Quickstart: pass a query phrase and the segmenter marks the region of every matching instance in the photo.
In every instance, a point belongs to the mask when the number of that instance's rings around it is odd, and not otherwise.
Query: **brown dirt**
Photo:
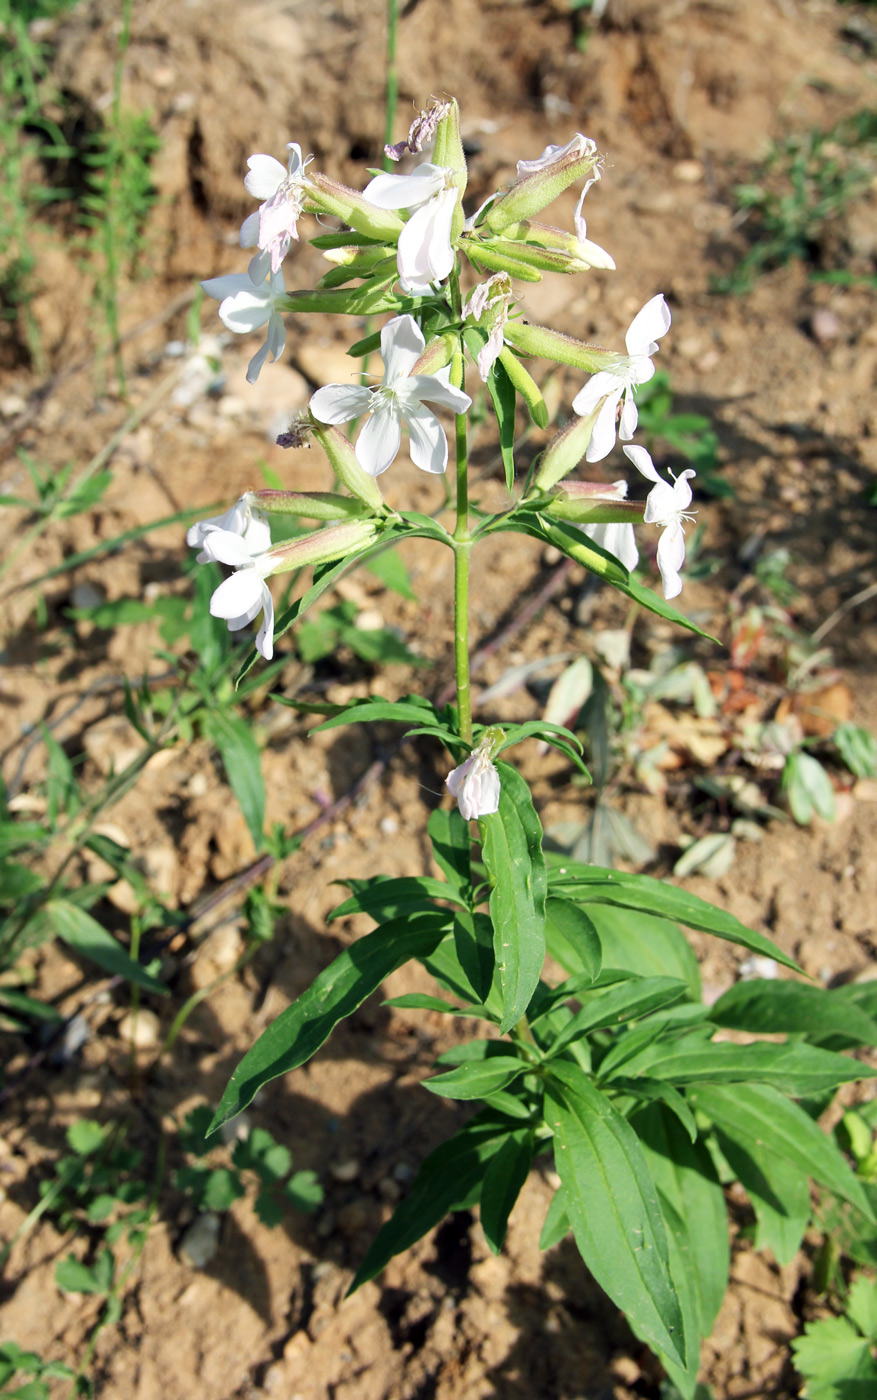
[[[752,583],[739,551],[756,540],[793,550],[797,624],[809,631],[863,584],[874,558],[861,489],[877,467],[877,323],[867,290],[812,285],[798,264],[769,274],[745,300],[712,298],[707,281],[742,245],[731,219],[731,185],[777,136],[831,123],[871,101],[875,65],[840,32],[848,10],[826,2],[620,0],[580,54],[565,1],[414,0],[400,23],[401,116],[444,89],[461,97],[476,196],[510,175],[515,159],[581,128],[608,152],[606,178],[590,197],[589,232],[617,257],[615,277],[547,281],[525,293],[532,318],[614,345],[637,308],[659,288],[671,299],[675,326],[660,350],[680,407],[713,416],[734,501],[701,505],[707,549],[725,561],[709,583],[686,583],[684,606],[726,637],[728,590],[743,598]],[[98,1338],[96,1392],[107,1400],[280,1396],[287,1400],[568,1400],[657,1396],[658,1371],[566,1243],[540,1256],[537,1239],[552,1186],[548,1169],[534,1170],[513,1216],[506,1252],[494,1259],[474,1218],[456,1215],[350,1300],[343,1298],[356,1262],[419,1162],[460,1115],[417,1088],[435,1053],[467,1031],[434,1015],[382,1008],[373,997],[304,1069],[267,1087],[252,1111],[327,1187],[323,1209],[268,1232],[242,1202],[224,1220],[219,1253],[198,1273],[178,1256],[185,1205],[172,1195],[132,1277],[121,1323]],[[131,285],[123,306],[132,406],[143,406],[174,367],[164,346],[185,331],[177,302],[194,278],[242,268],[236,226],[248,207],[239,176],[247,154],[297,139],[329,172],[360,184],[380,145],[384,8],[361,0],[327,4],[135,4],[126,100],[153,112],[162,140],[148,279]],[[6,597],[4,771],[27,791],[40,778],[40,746],[24,751],[30,725],[48,721],[94,783],[131,743],[110,678],[156,671],[154,629],[145,623],[108,634],[65,618],[76,586],[90,583],[109,599],[183,591],[179,525],[43,583],[47,620],[37,633],[27,583],[77,551],[191,504],[227,501],[258,481],[260,461],[303,490],[328,485],[318,454],[284,453],[272,439],[317,383],[348,374],[349,323],[313,325],[293,324],[284,365],[266,368],[255,391],[243,382],[249,349],[227,346],[223,396],[176,408],[170,385],[113,454],[114,481],[98,510],[47,532],[20,562]],[[424,818],[442,794],[440,760],[426,745],[391,755],[385,774],[283,866],[279,894],[289,909],[271,946],[194,1012],[169,1061],[132,1084],[117,1027],[126,1003],[107,996],[87,1006],[91,1037],[73,1065],[33,1071],[7,1106],[0,1149],[0,1233],[9,1237],[31,1208],[68,1124],[83,1116],[123,1118],[149,1156],[158,1123],[218,1097],[239,1055],[366,921],[324,922],[345,876],[427,870]],[[824,982],[860,974],[873,958],[877,807],[867,783],[842,799],[836,825],[805,830],[775,822],[719,882],[693,877],[690,887],[768,934]],[[5,373],[1,393],[28,405],[7,415],[8,441],[56,464],[98,452],[130,412],[95,373],[89,305],[76,255],[58,234],[47,248],[36,312],[54,376],[40,385],[20,366]],[[247,866],[254,850],[207,744],[150,762],[140,783],[109,814],[159,887],[181,908]],[[800,1330],[799,1285],[810,1276],[806,1252],[785,1269],[735,1239],[731,1287],[703,1363],[718,1399],[796,1393],[786,1342]],[[258,697],[270,820],[300,830],[361,777],[382,749],[363,729],[305,740],[306,726],[289,710]],[[14,1248],[2,1288],[2,1335],[69,1362],[79,1355],[96,1317],[96,1303],[57,1291],[53,1268],[70,1244],[45,1223]],[[347,582],[348,595],[380,613],[433,663],[430,672],[382,671],[382,690],[441,689],[450,671],[446,556],[420,541],[403,550],[419,602],[404,602],[364,573]],[[488,658],[478,681],[488,687],[523,660],[590,649],[590,630],[625,622],[612,599],[587,600],[573,577],[531,625]],[[55,25],[57,79],[87,127],[109,92],[116,6],[88,3]],[[554,567],[532,541],[501,539],[476,555],[473,618],[477,640],[503,627]],[[691,769],[672,775],[667,795],[625,791],[622,806],[660,851],[655,873],[667,873],[684,834],[702,834]],[[854,719],[877,729],[877,610],[873,600],[841,620],[828,638],[852,692]],[[177,951],[170,1007],[155,1005],[165,1029],[184,995],[230,965],[238,945],[226,905],[213,932]],[[564,761],[522,753],[545,824],[583,818],[590,798],[567,784]],[[84,996],[79,971],[55,946],[34,957],[41,992],[67,1014]],[[873,272],[873,194],[837,230],[849,266]],[[400,463],[385,480],[389,500],[429,511],[441,504],[441,485]],[[731,946],[696,938],[708,993],[730,985],[740,958]],[[347,672],[318,677],[330,699],[369,692],[374,673],[353,660]],[[641,617],[634,636],[639,665],[675,640],[670,628]],[[503,499],[488,437],[474,444],[486,504]],[[499,720],[536,715],[535,697],[520,689],[489,707]],[[316,274],[318,256],[303,248],[290,265],[303,286]],[[283,686],[305,689],[315,677],[291,655]],[[837,318],[828,345],[810,332],[816,307]],[[389,979],[386,996],[421,986],[413,969]],[[10,456],[1,489],[21,490],[24,473]],[[701,642],[690,653],[721,670],[727,661]],[[30,1051],[13,1039],[9,1068],[15,1074]],[[577,386],[569,374],[557,386],[563,404]],[[557,208],[556,222],[570,221],[572,195]],[[218,331],[212,302],[201,321]]]

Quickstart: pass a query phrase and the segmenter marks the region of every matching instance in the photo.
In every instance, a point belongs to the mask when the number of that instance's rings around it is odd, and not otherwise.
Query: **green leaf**
[[[615,557],[597,545],[575,527],[563,522],[538,516],[544,538],[591,572],[608,582],[634,601],[660,617],[715,642],[716,638],[702,629],[651,590],[636,583],[625,568]]]
[[[482,1184],[480,1214],[481,1224],[490,1249],[495,1255],[501,1251],[506,1234],[509,1216],[529,1173],[534,1150],[534,1137],[531,1129],[520,1129],[510,1133],[488,1164]]]
[[[382,1271],[391,1258],[410,1247],[450,1211],[461,1206],[481,1183],[487,1163],[504,1142],[507,1135],[490,1113],[479,1113],[457,1133],[433,1152],[422,1164],[409,1194],[375,1238],[351,1285],[350,1293]]]
[[[778,1263],[785,1265],[791,1262],[798,1250],[811,1216],[810,1186],[807,1173],[772,1150],[772,1144],[748,1140],[745,1146],[717,1128],[718,1145],[726,1161],[749,1196],[756,1214],[755,1248],[771,1248]]]
[[[877,1076],[877,1071],[845,1056],[821,1049],[796,1040],[785,1043],[758,1042],[744,1045],[704,1040],[696,1034],[681,1040],[656,1042],[628,1061],[625,1068],[628,1076],[643,1071],[677,1084],[723,1084],[756,1081],[774,1086],[795,1097],[803,1097],[844,1083]]]
[[[94,963],[107,973],[120,976],[124,979],[158,995],[167,995],[167,988],[138,963],[134,962],[112,935],[87,912],[67,900],[54,900],[46,903],[45,910],[54,934],[78,954]]]
[[[545,957],[545,911],[546,877],[541,845],[542,831],[528,787],[515,769],[502,763],[497,765],[501,783],[499,811],[481,819],[483,858],[491,882],[490,913],[494,931],[496,960],[503,994],[503,1013],[500,1031],[505,1034],[525,1013],[539,980]]]
[[[284,1209],[269,1190],[263,1189],[258,1192],[253,1204],[254,1211],[258,1219],[268,1228],[273,1228],[280,1224],[284,1217]]]
[[[323,1189],[315,1172],[310,1170],[305,1170],[294,1173],[281,1189],[295,1209],[308,1213],[313,1212],[322,1203],[324,1196]]]
[[[861,1378],[869,1383],[873,1395],[873,1383],[877,1378],[877,1367],[872,1356],[868,1340],[858,1335],[846,1318],[833,1317],[805,1324],[804,1336],[793,1339],[791,1343],[796,1367],[807,1380],[806,1394],[819,1400],[847,1400],[846,1382]],[[867,1400],[868,1390],[862,1390],[862,1400]]]
[[[839,998],[831,991],[806,983],[788,980],[755,980],[734,984],[712,1007],[709,1018],[720,1026],[760,1033],[802,1033],[813,1041],[839,1035],[850,1044],[877,1045],[877,1021],[846,998]]]
[[[676,925],[665,919],[627,909],[591,903],[587,905],[587,915],[594,927],[600,942],[604,967],[632,972],[641,975],[669,975],[685,981],[692,999],[699,1000],[701,994],[698,964],[688,940]],[[551,952],[564,967],[574,971],[572,962],[565,961],[567,951],[558,945]],[[570,886],[563,895],[576,902],[581,895],[577,887]],[[551,881],[549,871],[549,889],[553,900],[557,887]]]
[[[546,902],[546,943],[549,954],[569,972],[581,974],[592,982],[600,975],[602,964],[602,947],[599,936],[592,920],[582,908],[572,900],[552,895]]]
[[[423,1081],[423,1087],[440,1096],[462,1100],[480,1099],[497,1090],[504,1088],[532,1066],[513,1052],[478,1061],[468,1063],[432,1079]]]
[[[863,779],[877,775],[877,740],[873,734],[861,727],[848,723],[839,726],[832,735],[832,739],[845,766],[858,778]]]
[[[671,1229],[675,1235],[684,1267],[696,1299],[695,1320],[701,1336],[709,1336],[726,1291],[730,1262],[729,1228],[724,1194],[709,1152],[701,1142],[693,1142],[673,1114],[659,1103],[636,1114],[632,1123],[642,1143],[651,1173],[663,1203],[668,1203],[674,1213]]]
[[[516,404],[515,389],[503,364],[497,359],[488,374],[487,386],[497,420],[499,440],[507,490],[512,492],[514,481],[514,451]]]
[[[209,712],[205,718],[205,730],[217,747],[231,788],[238,802],[257,852],[262,848],[266,798],[259,748],[252,727],[242,718],[218,710]]]
[[[787,799],[792,816],[799,825],[806,825],[810,821],[814,811],[826,821],[832,822],[835,818],[834,790],[827,772],[821,763],[812,756],[801,751],[790,753],[783,769],[781,788]]]
[[[315,733],[354,723],[384,720],[414,724],[421,724],[428,720],[440,723],[441,717],[429,702],[416,696],[410,696],[398,701],[389,701],[375,696],[352,701],[341,713],[334,715],[310,732]]]
[[[695,1142],[697,1137],[697,1123],[683,1096],[670,1085],[661,1080],[643,1077],[631,1078],[612,1076],[612,1091],[629,1094],[635,1099],[639,1098],[647,1103],[662,1103],[677,1119],[684,1129],[691,1143]]]
[[[862,1334],[873,1342],[877,1341],[877,1285],[873,1279],[860,1274],[852,1282],[846,1304],[846,1313]]]
[[[55,1007],[39,1001],[13,988],[0,985],[0,1006],[22,1016],[41,1021],[56,1023],[63,1019]]]
[[[570,1233],[571,1227],[566,1208],[566,1199],[562,1185],[555,1192],[548,1209],[540,1236],[539,1245],[540,1250],[548,1250],[565,1238]]]
[[[450,810],[438,808],[431,813],[427,825],[427,830],[432,844],[434,857],[450,884],[456,888],[468,902],[472,887],[470,861],[471,843],[468,824],[455,806]]]
[[[114,1270],[114,1263],[111,1251],[105,1248],[98,1254],[93,1266],[89,1267],[78,1260],[71,1254],[64,1260],[58,1262],[55,1271],[55,1279],[59,1288],[66,1292],[73,1292],[95,1294],[106,1294],[111,1287]]]
[[[589,1270],[614,1302],[625,1312],[639,1335],[684,1367],[687,1360],[682,1311],[670,1275],[667,1239],[656,1190],[640,1143],[629,1123],[617,1113],[609,1100],[576,1067],[556,1061],[546,1082],[545,1119],[554,1132],[555,1159],[575,1240]]]
[[[816,1181],[861,1210],[871,1223],[877,1223],[863,1185],[853,1173],[833,1139],[829,1138],[800,1106],[768,1085],[741,1084],[732,1086],[712,1084],[695,1086],[686,1093],[689,1102],[744,1147],[749,1143],[769,1146],[771,1151],[800,1168]]]
[[[42,876],[17,862],[13,862],[0,858],[0,904],[10,906],[21,903],[30,895],[43,888],[45,883]]]
[[[90,1156],[103,1146],[109,1134],[110,1128],[92,1120],[80,1119],[69,1126],[65,1134],[67,1143],[75,1154],[83,1157]]]
[[[732,915],[685,891],[648,876],[614,871],[600,867],[580,865],[555,856],[551,863],[559,868],[550,871],[549,880],[553,890],[582,902],[592,902],[640,910],[716,936],[772,958],[798,972],[797,964],[769,939],[744,925]]]
[[[244,1188],[236,1173],[229,1168],[219,1167],[210,1170],[205,1179],[199,1203],[204,1208],[218,1212],[227,1211],[235,1201],[244,1195]]]
[[[453,928],[455,949],[461,968],[466,976],[479,1002],[486,1001],[490,993],[495,971],[495,956],[493,927],[489,918],[481,913],[472,914],[467,910],[455,915]]]
[[[438,945],[448,928],[448,915],[438,912],[419,912],[384,924],[343,951],[315,980],[308,989],[265,1030],[234,1071],[212,1122],[212,1132],[245,1108],[263,1085],[307,1061],[325,1040],[337,1023],[354,1012],[391,972],[413,958],[427,957]]]
[[[496,755],[528,738],[537,737],[565,754],[585,777],[590,780],[591,774],[581,758],[582,746],[576,735],[564,727],[546,720],[537,720],[507,727],[505,739],[496,751]]]
[[[602,991],[586,993],[584,1007],[574,1015],[551,1045],[549,1054],[553,1057],[573,1041],[582,1037],[588,1032],[608,1027],[614,1028],[636,1019],[680,999],[687,993],[687,985],[678,978],[634,978]]]
[[[394,1007],[404,1009],[432,1010],[445,1014],[461,1014],[461,1009],[451,1003],[440,998],[418,993],[413,993],[383,1000],[381,1004],[387,1007]]]
[[[434,908],[434,899],[443,899],[465,907],[465,901],[446,883],[432,877],[377,877],[349,883],[355,887],[355,893],[334,909],[327,917],[327,922],[356,913],[364,913],[374,918],[393,916],[405,909]]]
[[[366,568],[388,588],[408,600],[417,601],[417,595],[412,587],[408,571],[397,549],[390,548],[378,553],[366,564]]]

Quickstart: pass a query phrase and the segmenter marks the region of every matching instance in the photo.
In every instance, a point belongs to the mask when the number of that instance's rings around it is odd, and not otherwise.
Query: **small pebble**
[[[71,602],[73,607],[77,609],[91,609],[99,606],[106,600],[106,592],[101,586],[88,582],[82,582],[75,585],[71,591]]]
[[[120,1040],[138,1050],[153,1050],[159,1043],[161,1028],[158,1016],[147,1008],[139,1008],[137,1013],[129,1012],[124,1015],[119,1023],[118,1030]]]
[[[221,1224],[220,1218],[215,1212],[205,1212],[197,1217],[184,1233],[178,1251],[181,1258],[193,1268],[202,1269],[214,1258],[218,1250]]]
[[[349,1159],[341,1162],[333,1163],[329,1168],[331,1176],[337,1181],[343,1183],[348,1183],[354,1181],[358,1177],[360,1170],[360,1163],[355,1159]]]
[[[704,177],[704,167],[700,162],[694,159],[687,159],[677,162],[673,169],[673,178],[681,183],[692,184],[699,183]]]
[[[829,307],[818,307],[813,312],[810,319],[810,327],[813,337],[817,343],[824,346],[832,344],[837,338],[840,332],[840,323],[836,314]]]

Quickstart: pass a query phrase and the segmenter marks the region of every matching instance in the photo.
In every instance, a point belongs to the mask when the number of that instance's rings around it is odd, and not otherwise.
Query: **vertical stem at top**
[[[455,575],[455,608],[454,617],[455,671],[460,735],[468,743],[472,742],[471,696],[469,662],[469,561],[472,542],[468,526],[468,477],[467,421],[465,413],[456,416],[455,429],[456,467],[456,524],[454,533]],[[464,362],[461,346],[452,358],[450,382],[462,390],[464,379]]]
[[[396,47],[398,23],[398,0],[387,0],[387,14],[386,95],[385,145],[391,144],[393,140],[395,117],[398,100],[398,76],[396,62]],[[394,162],[384,154],[383,161],[383,170],[388,171],[394,170]]]

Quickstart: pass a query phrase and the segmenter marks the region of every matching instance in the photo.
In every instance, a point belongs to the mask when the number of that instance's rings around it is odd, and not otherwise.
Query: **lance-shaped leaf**
[[[397,878],[377,876],[366,880],[350,882],[355,892],[327,915],[327,922],[357,913],[365,913],[378,920],[395,918],[402,913],[434,906],[434,899],[445,899],[465,907],[465,901],[443,881],[427,876]]]
[[[555,868],[548,873],[552,890],[584,902],[602,903],[641,910],[714,935],[774,959],[798,972],[797,964],[768,938],[743,924],[731,914],[684,890],[648,876],[615,871],[603,867],[583,865],[552,856]]]
[[[260,751],[252,728],[244,719],[221,710],[207,711],[204,725],[207,736],[213,741],[220,754],[229,784],[238,802],[257,852],[262,848],[265,816],[266,793],[261,768]]]
[[[534,1149],[534,1136],[531,1129],[518,1129],[510,1134],[488,1164],[482,1185],[480,1214],[481,1224],[490,1249],[495,1254],[500,1253],[505,1237],[510,1213],[528,1176]]]
[[[768,1147],[779,1156],[799,1167],[815,1180],[862,1211],[872,1223],[877,1223],[862,1183],[853,1173],[836,1144],[799,1105],[768,1085],[751,1084],[727,1085],[705,1084],[690,1088],[687,1092],[689,1102],[744,1147],[750,1142]]]
[[[877,1020],[845,997],[837,997],[832,991],[801,982],[756,979],[735,984],[713,1005],[710,1018],[720,1026],[743,1029],[755,1033],[803,1033],[812,1041],[840,1037],[850,1045],[860,1044],[877,1045]]]
[[[628,1076],[641,1072],[663,1078],[674,1084],[710,1083],[714,1084],[743,1083],[754,1081],[772,1085],[795,1097],[804,1097],[844,1083],[877,1076],[877,1071],[843,1055],[817,1048],[801,1041],[785,1043],[759,1042],[743,1045],[722,1042],[704,1041],[700,1033],[681,1040],[656,1042],[626,1063],[625,1071]]]
[[[337,1023],[349,1015],[371,994],[390,973],[411,959],[425,957],[437,947],[448,927],[450,915],[439,911],[414,913],[384,924],[343,951],[316,979],[309,988],[264,1031],[233,1073],[211,1125],[211,1133],[244,1109],[263,1085],[307,1061],[323,1043]]]
[[[497,1090],[504,1088],[532,1066],[513,1052],[466,1063],[433,1079],[424,1081],[424,1087],[439,1096],[462,1100],[481,1099]]]
[[[811,1197],[807,1172],[774,1152],[771,1144],[748,1141],[744,1146],[717,1128],[718,1145],[727,1163],[748,1195],[756,1214],[755,1248],[771,1248],[778,1262],[784,1265],[791,1262],[798,1250],[811,1216]]]
[[[687,993],[686,983],[674,978],[635,978],[603,991],[586,993],[583,1009],[575,1014],[551,1046],[550,1055],[555,1055],[575,1040],[579,1039],[589,1031],[610,1027],[617,1027],[680,999]]]
[[[551,897],[546,902],[546,933],[548,952],[568,970],[583,973],[592,983],[599,976],[602,964],[602,949],[599,937],[592,921],[584,909],[574,902],[565,898]]]
[[[506,487],[509,492],[513,490],[515,463],[514,454],[516,407],[515,388],[502,362],[496,360],[488,375],[487,386],[497,420],[500,448],[505,476]]]
[[[711,1156],[702,1142],[694,1142],[666,1106],[656,1103],[635,1115],[631,1122],[640,1139],[663,1205],[667,1202],[674,1212],[669,1228],[676,1236],[688,1279],[696,1298],[696,1322],[701,1336],[709,1336],[726,1291],[730,1261],[729,1231],[725,1198]]]
[[[167,995],[167,988],[138,963],[134,961],[108,930],[87,912],[69,901],[58,899],[47,902],[45,914],[55,935],[75,952],[108,973],[117,976],[148,991],[162,996]]]
[[[449,882],[468,899],[472,887],[470,861],[471,843],[468,824],[455,807],[451,810],[438,808],[431,813],[427,825],[427,830],[432,844],[434,857]]]
[[[477,1199],[486,1165],[508,1136],[494,1114],[487,1111],[478,1114],[460,1131],[434,1151],[422,1165],[406,1198],[376,1236],[351,1285],[350,1293],[378,1274],[395,1255],[409,1248],[450,1211],[468,1206],[474,1193]]]
[[[578,1248],[596,1281],[628,1316],[637,1333],[684,1368],[687,1362],[683,1315],[669,1269],[668,1245],[657,1192],[636,1132],[597,1088],[575,1067],[556,1061],[546,1082],[545,1118],[555,1135],[555,1162],[564,1190],[564,1200]]]
[[[546,875],[541,846],[542,832],[527,785],[514,768],[502,763],[496,765],[501,777],[499,812],[481,819],[484,861],[491,883],[490,914],[494,929],[495,951],[503,998],[502,1034],[511,1029],[524,1014],[538,983],[545,957],[545,915]]]

